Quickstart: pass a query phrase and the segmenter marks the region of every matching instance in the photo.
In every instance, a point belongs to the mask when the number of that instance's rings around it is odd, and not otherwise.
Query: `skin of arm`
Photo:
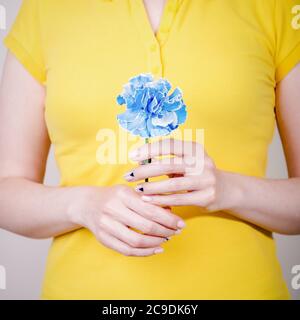
[[[143,200],[149,203],[166,206],[197,205],[210,212],[224,210],[241,219],[257,225],[269,231],[290,235],[300,234],[300,102],[300,63],[276,86],[276,107],[277,121],[287,163],[289,178],[285,179],[270,179],[243,175],[232,172],[223,171],[216,168],[213,161],[206,153],[202,145],[194,143],[192,146],[188,146],[191,142],[167,139],[144,146],[134,151],[131,156],[132,160],[140,162],[149,158],[154,158],[151,164],[137,166],[123,177],[128,181],[138,181],[152,176],[168,175],[169,179],[157,182],[140,183],[135,189],[141,193]],[[183,150],[201,150],[204,155],[203,166],[197,165],[197,158],[193,166],[190,165],[195,154]],[[170,154],[183,161],[177,161],[155,160],[155,157]]]
[[[21,66],[19,62],[11,55],[7,55],[2,78],[0,100],[0,177],[0,226],[5,229],[26,236],[37,238],[46,238],[78,227],[68,221],[66,215],[70,193],[69,189],[61,190],[40,185],[44,177],[45,166],[50,144],[45,124],[43,120],[44,110],[45,88],[31,77]],[[30,118],[29,122],[21,120]]]
[[[46,238],[58,236],[83,227],[89,229],[102,244],[127,256],[146,256],[162,252],[161,244],[171,236],[178,234],[185,225],[183,220],[168,209],[143,202],[134,189],[122,184],[109,187],[86,186],[66,187],[50,187],[42,184],[50,145],[50,140],[48,135],[44,117],[44,104],[46,92],[46,88],[33,78],[13,54],[8,52],[5,63],[0,91],[0,228],[31,238]]]

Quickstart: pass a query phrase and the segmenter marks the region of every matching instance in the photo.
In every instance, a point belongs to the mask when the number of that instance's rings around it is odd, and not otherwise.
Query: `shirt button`
[[[169,31],[170,30],[166,27],[162,27],[161,30],[162,33],[168,33]]]

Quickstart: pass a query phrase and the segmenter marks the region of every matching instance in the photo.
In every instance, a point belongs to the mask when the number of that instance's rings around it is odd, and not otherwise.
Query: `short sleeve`
[[[41,83],[44,84],[46,79],[46,70],[44,61],[41,37],[40,23],[39,0],[23,0],[17,16],[10,30],[4,39],[4,44],[15,56],[23,65],[32,76]]]
[[[276,68],[276,83],[280,82],[289,72],[292,68],[296,66],[300,61],[300,4],[299,0],[276,0],[275,5],[274,19],[275,23],[276,43],[275,64]]]

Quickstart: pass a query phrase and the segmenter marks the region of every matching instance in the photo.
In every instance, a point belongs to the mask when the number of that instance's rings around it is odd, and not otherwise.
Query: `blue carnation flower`
[[[181,90],[177,88],[170,94],[171,85],[168,80],[163,79],[154,80],[152,75],[148,73],[136,76],[131,78],[128,83],[123,86],[123,91],[117,98],[117,103],[120,105],[126,104],[127,108],[125,112],[117,116],[119,124],[125,129],[136,135],[146,138],[158,136],[164,136],[170,134],[173,130],[177,129],[179,125],[185,122],[187,116],[186,107],[184,103]]]

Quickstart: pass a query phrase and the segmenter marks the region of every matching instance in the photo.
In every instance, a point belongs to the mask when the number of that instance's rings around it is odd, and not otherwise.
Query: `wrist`
[[[81,226],[86,227],[85,219],[86,217],[86,213],[89,211],[88,206],[91,200],[95,193],[95,187],[84,187],[81,186],[77,187],[71,187],[66,190],[66,203],[67,201],[66,217],[70,223]]]
[[[243,182],[243,176],[239,174],[231,172],[226,171],[218,170],[219,181],[221,197],[220,195],[220,210],[226,210],[235,211],[242,207],[245,201],[246,193]]]

